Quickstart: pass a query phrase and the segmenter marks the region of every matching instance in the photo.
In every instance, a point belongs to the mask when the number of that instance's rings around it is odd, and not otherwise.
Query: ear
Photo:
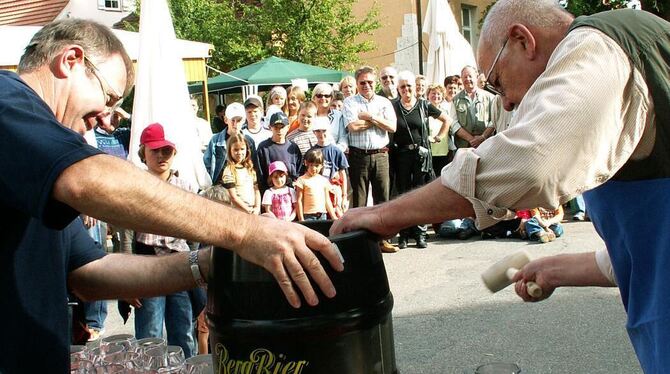
[[[54,75],[58,78],[67,78],[76,67],[80,64],[84,64],[84,52],[82,47],[77,45],[70,45],[63,48],[63,50],[51,61],[51,69]]]
[[[513,24],[509,29],[509,36],[510,42],[517,42],[522,48],[524,53],[529,60],[534,60],[537,56],[538,52],[535,38],[529,29],[525,26],[521,24]]]

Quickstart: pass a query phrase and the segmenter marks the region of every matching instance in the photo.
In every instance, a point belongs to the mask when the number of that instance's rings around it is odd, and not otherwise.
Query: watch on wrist
[[[192,274],[197,286],[202,287],[207,284],[202,275],[199,265],[198,261],[199,255],[199,250],[189,251],[189,264]]]

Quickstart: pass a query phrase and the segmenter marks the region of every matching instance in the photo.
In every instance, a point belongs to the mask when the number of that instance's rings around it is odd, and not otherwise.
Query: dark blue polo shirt
[[[53,199],[52,190],[56,179],[66,168],[83,159],[101,152],[85,143],[83,137],[61,125],[45,102],[14,73],[0,71],[0,209],[3,219],[0,234],[0,320],[3,324],[0,340],[0,373],[35,372],[63,373],[69,370],[66,276],[68,272],[105,255],[100,248],[96,248],[86,233],[80,220],[72,223],[79,213],[70,207]]]

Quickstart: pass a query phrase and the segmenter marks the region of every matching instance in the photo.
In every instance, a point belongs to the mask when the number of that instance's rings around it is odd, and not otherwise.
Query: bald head
[[[552,30],[562,30],[570,24],[574,18],[571,14],[566,11],[554,0],[498,0],[491,8],[486,17],[481,31],[480,44],[480,52],[483,46],[495,49],[501,46],[511,25],[516,24],[522,24],[529,28],[534,28]]]
[[[479,73],[478,73],[477,69],[470,65],[464,67],[461,71],[461,79],[463,83],[464,89],[468,94],[472,94],[476,91],[477,87],[477,81]]]
[[[478,65],[486,75],[491,88],[502,96],[504,108],[509,111],[519,105],[526,93],[536,80],[544,71],[555,49],[566,35],[568,29],[574,18],[553,0],[499,0],[490,10],[483,25],[478,49]]]

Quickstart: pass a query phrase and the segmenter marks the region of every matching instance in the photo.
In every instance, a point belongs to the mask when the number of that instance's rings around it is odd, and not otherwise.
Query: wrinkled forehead
[[[462,78],[462,79],[469,78],[476,79],[478,75],[478,72],[471,68],[464,68],[461,74]]]
[[[376,80],[376,76],[374,73],[370,72],[368,73],[364,73],[359,76],[357,80],[357,82],[366,81],[374,81]]]
[[[397,76],[397,72],[394,68],[390,67],[387,67],[383,69],[382,68],[381,75],[386,75]]]

